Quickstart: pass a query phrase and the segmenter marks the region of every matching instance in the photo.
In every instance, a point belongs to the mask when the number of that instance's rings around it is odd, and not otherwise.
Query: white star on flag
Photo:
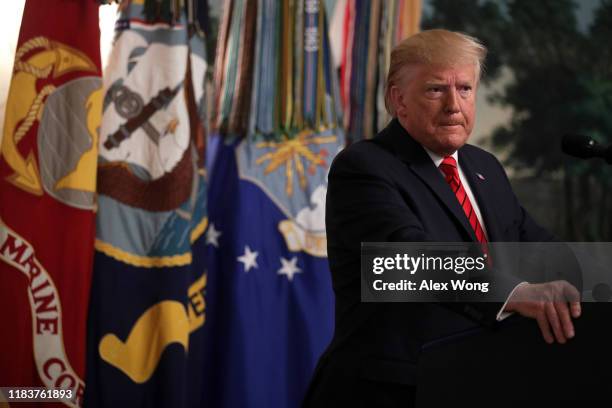
[[[214,246],[218,248],[219,246],[218,240],[219,238],[222,234],[220,231],[216,230],[214,225],[212,222],[209,226],[206,236],[206,243]]]
[[[254,251],[251,250],[249,246],[245,246],[245,253],[237,258],[238,261],[244,264],[245,272],[247,272],[252,268],[258,268],[258,265],[256,259],[258,255],[258,252]]]
[[[293,276],[297,273],[302,273],[301,269],[297,267],[297,257],[293,257],[290,261],[282,257],[280,259],[282,266],[278,271],[278,275],[286,275],[289,281],[293,281]]]

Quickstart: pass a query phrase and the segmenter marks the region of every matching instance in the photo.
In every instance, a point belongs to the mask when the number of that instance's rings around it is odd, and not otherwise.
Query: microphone
[[[612,164],[612,146],[604,147],[590,137],[584,135],[572,134],[567,134],[563,136],[562,143],[562,150],[564,153],[574,157],[585,159],[596,157],[603,158],[608,164]]]

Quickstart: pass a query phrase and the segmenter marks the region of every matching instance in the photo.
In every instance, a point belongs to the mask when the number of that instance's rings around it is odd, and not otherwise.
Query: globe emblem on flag
[[[94,204],[97,139],[97,128],[99,124],[100,93],[101,79],[96,75],[98,68],[86,54],[65,44],[40,36],[25,41],[16,52],[15,75],[11,84],[8,114],[5,122],[2,153],[13,174],[7,179],[15,186],[34,195],[42,195],[43,190],[60,201],[77,208],[92,209]],[[39,164],[32,150],[22,155],[20,145],[25,139],[37,138]],[[79,75],[86,75],[75,79]]]

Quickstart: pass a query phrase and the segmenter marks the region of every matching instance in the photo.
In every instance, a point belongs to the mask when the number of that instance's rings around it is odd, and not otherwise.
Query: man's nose
[[[460,110],[457,89],[450,87],[448,93],[447,92],[445,111],[450,114],[459,112]]]

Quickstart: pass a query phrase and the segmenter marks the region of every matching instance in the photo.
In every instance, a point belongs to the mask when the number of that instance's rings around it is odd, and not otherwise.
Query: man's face
[[[396,88],[394,99],[397,116],[400,122],[413,138],[433,152],[443,156],[450,155],[463,146],[467,141],[473,128],[475,115],[475,100],[477,83],[475,65],[470,64],[450,67],[434,67],[422,65],[409,68],[404,84]]]

